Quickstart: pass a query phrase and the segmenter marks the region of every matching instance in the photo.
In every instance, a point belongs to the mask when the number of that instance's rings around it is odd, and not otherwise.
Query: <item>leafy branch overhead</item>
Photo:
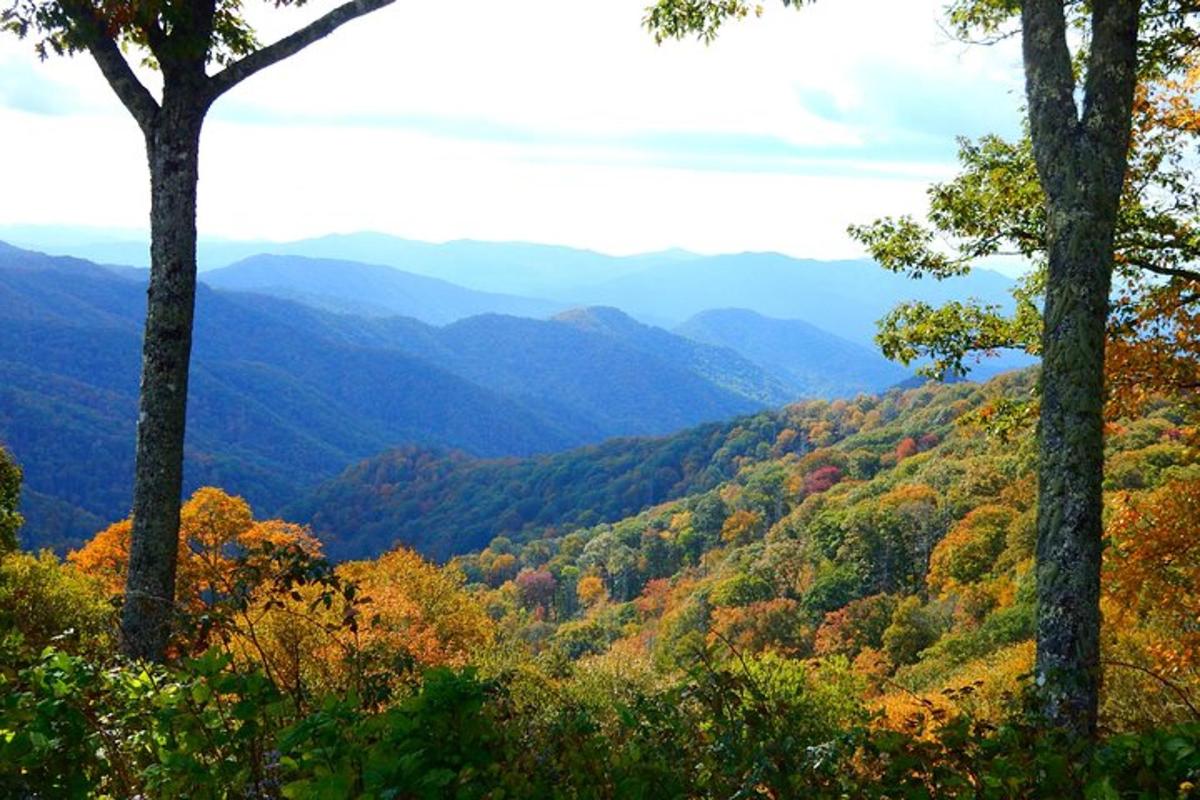
[[[668,39],[682,39],[693,35],[708,43],[714,40],[724,23],[731,20],[740,20],[752,15],[761,16],[764,9],[761,3],[751,3],[744,0],[660,0],[647,9],[643,23],[660,44]],[[781,0],[785,6],[798,7],[804,4],[804,0]]]
[[[391,4],[395,0],[350,0],[275,43],[263,46],[244,17],[241,0],[208,0],[199,3],[186,0],[14,0],[0,15],[0,28],[22,37],[35,36],[34,48],[43,60],[52,54],[69,55],[86,52],[92,56],[124,104],[144,129],[154,121],[160,105],[135,75],[122,54],[131,48],[144,52],[144,63],[165,73],[185,74],[206,104],[259,71],[294,54],[352,20]],[[216,74],[195,74],[198,64],[219,66]],[[306,0],[274,0],[275,7],[302,6]]]
[[[1028,136],[1014,143],[988,135],[977,141],[959,141],[960,175],[930,188],[927,221],[887,218],[848,229],[883,267],[918,278],[925,276],[941,279],[962,274],[982,259],[999,256],[1019,257],[1036,269],[1014,289],[1015,312],[973,303],[951,303],[937,310],[925,304],[902,304],[881,321],[877,340],[886,355],[905,363],[928,357],[927,374],[963,374],[968,355],[1010,346],[1038,354],[1046,258],[1046,215]],[[1154,386],[1184,388],[1197,384],[1195,331],[1200,310],[1200,273],[1194,265],[1200,258],[1200,183],[1188,157],[1200,141],[1200,113],[1195,104],[1195,89],[1200,71],[1194,68],[1182,79],[1160,80],[1142,86],[1137,94],[1133,140],[1115,242],[1119,288],[1112,300],[1109,323],[1111,394],[1118,404],[1132,392],[1151,394]]]

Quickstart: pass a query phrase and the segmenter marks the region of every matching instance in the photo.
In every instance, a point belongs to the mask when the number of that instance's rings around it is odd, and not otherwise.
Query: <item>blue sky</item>
[[[763,17],[731,27],[709,48],[693,42],[655,45],[639,26],[646,0],[464,0],[451,4],[395,4],[241,86],[215,106],[203,140],[200,220],[202,234],[232,238],[291,238],[367,229],[427,240],[463,238],[542,241],[624,253],[678,246],[702,252],[770,249],[813,258],[859,255],[844,227],[886,214],[922,213],[927,183],[953,174],[954,136],[1017,131],[1020,100],[1019,54],[1014,43],[972,48],[949,40],[939,27],[941,0],[826,0],[798,11],[771,6]],[[142,228],[149,208],[140,137],[87,58],[38,63],[27,43],[0,41],[0,125],[8,158],[0,224],[64,224]],[[263,40],[270,41],[331,5],[317,1],[297,12],[249,0]]]

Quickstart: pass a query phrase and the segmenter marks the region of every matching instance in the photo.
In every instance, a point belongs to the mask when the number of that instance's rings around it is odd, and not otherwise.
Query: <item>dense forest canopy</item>
[[[955,0],[945,10],[957,36],[1020,37],[1026,86],[1025,135],[960,140],[960,174],[930,187],[927,218],[887,217],[850,229],[885,270],[911,278],[959,279],[998,254],[1023,258],[1031,268],[1006,305],[962,299],[904,302],[879,323],[883,353],[936,379],[838,399],[811,399],[763,410],[807,375],[803,343],[824,342],[826,362],[853,358],[859,343],[734,311],[705,311],[674,332],[642,325],[614,308],[585,308],[538,320],[482,314],[438,328],[384,314],[355,319],[297,303],[200,292],[224,312],[198,342],[233,353],[214,373],[269,372],[273,362],[317,380],[279,395],[283,406],[344,366],[385,379],[333,388],[358,423],[396,410],[371,389],[394,382],[415,349],[447,360],[421,387],[457,386],[468,377],[484,389],[459,436],[537,436],[540,408],[565,442],[572,427],[639,419],[639,399],[659,398],[668,426],[725,418],[658,438],[620,439],[542,456],[480,459],[431,442],[394,448],[354,466],[274,514],[217,485],[197,486],[181,501],[185,411],[196,284],[195,207],[199,130],[210,103],[237,83],[387,1],[354,0],[268,47],[257,43],[237,4],[36,2],[13,3],[2,23],[45,53],[88,51],[146,135],[153,194],[152,256],[140,392],[134,510],[61,556],[15,548],[23,472],[0,448],[0,794],[17,797],[512,798],[1189,798],[1200,792],[1200,274],[1197,270],[1197,7],[1172,0]],[[54,262],[70,288],[37,284],[41,255],[0,246],[15,268],[0,276],[13,339],[40,343],[47,329],[102,356],[89,372],[124,375],[95,329],[127,341],[129,287],[79,261]],[[711,43],[726,23],[762,13],[745,0],[656,0],[642,22],[658,42],[694,36]],[[981,382],[960,381],[973,355],[1020,348],[1041,364]],[[164,76],[161,101],[139,83],[121,49],[141,49]],[[262,337],[239,343],[229,323],[254,305]],[[420,396],[427,419],[459,420],[437,408],[461,389]],[[321,331],[321,355],[276,339]],[[481,297],[405,279],[406,283],[468,305]],[[686,257],[671,267],[718,269],[723,262]],[[633,270],[615,282],[630,291],[649,285]],[[759,253],[747,261],[772,270],[787,259]],[[42,377],[36,355],[13,374]],[[281,455],[318,450],[314,435]],[[576,381],[578,366],[609,380]]]
[[[279,521],[256,521],[247,504],[215,489],[202,489],[186,504],[179,560],[187,605],[171,652],[184,659],[143,685],[90,666],[114,636],[112,605],[128,550],[128,521],[108,528],[62,563],[50,555],[12,554],[0,564],[0,597],[8,629],[3,786],[89,786],[170,794],[195,767],[213,771],[213,787],[280,786],[297,798],[398,787],[414,796],[485,796],[499,785],[518,796],[543,796],[554,785],[598,797],[643,796],[754,796],[975,797],[972,780],[999,780],[1012,796],[1036,796],[1036,784],[1176,788],[1194,775],[1195,705],[1200,684],[1189,599],[1200,592],[1200,562],[1193,558],[1200,480],[1195,403],[1166,397],[1147,402],[1139,415],[1110,420],[1107,450],[1103,730],[1113,739],[1086,764],[1034,779],[1031,765],[1065,746],[1038,738],[1021,720],[1019,697],[1032,661],[1035,444],[1032,417],[1005,412],[1035,391],[1035,371],[975,384],[934,385],[849,401],[811,402],[695,432],[722,445],[694,453],[696,483],[621,520],[524,527],[438,567],[402,547],[373,560],[328,566],[311,532]],[[123,746],[101,750],[86,715],[120,708]],[[171,729],[217,742],[200,752],[175,736],[169,750],[144,750],[136,733]],[[600,448],[571,456],[592,470],[611,457]],[[583,491],[558,498],[584,512],[596,499]],[[526,466],[509,464],[513,480],[530,480]],[[277,766],[264,755],[276,747],[285,755]],[[505,482],[500,463],[489,481]]]

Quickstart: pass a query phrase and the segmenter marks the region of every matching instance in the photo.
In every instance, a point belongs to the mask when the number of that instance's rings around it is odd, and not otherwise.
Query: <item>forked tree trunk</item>
[[[130,19],[88,2],[55,3],[54,26],[65,24],[91,55],[110,86],[138,124],[145,137],[151,177],[151,271],[144,337],[136,453],[132,540],[122,621],[123,649],[130,656],[155,660],[164,659],[173,618],[188,380],[196,281],[196,203],[199,139],[203,120],[212,102],[245,79],[320,40],[344,24],[387,5],[395,0],[349,0],[272,44],[246,53],[211,76],[205,71],[215,53],[228,45],[229,29],[242,29],[236,6],[218,21],[216,2],[175,3],[171,10],[139,2]],[[127,37],[146,46],[158,65],[163,79],[162,101],[158,103],[133,72],[118,43]],[[40,6],[27,17],[17,16],[33,28],[42,26]]]
[[[143,346],[139,413],[137,427],[132,540],[122,620],[123,650],[128,656],[157,660],[164,658],[173,619],[187,394],[196,283],[196,209],[199,139],[206,104],[187,97],[166,95],[161,113],[145,137],[151,177],[151,266]]]
[[[1096,732],[1100,679],[1100,616],[1099,601],[1102,537],[1104,353],[1116,220],[1127,163],[1136,70],[1139,0],[1094,0],[1082,108],[1075,103],[1076,88],[1062,0],[1022,0],[1023,49],[1033,151],[1046,201],[1049,262],[1043,334],[1038,512],[1036,677],[1047,725],[1070,734],[1090,739]]]

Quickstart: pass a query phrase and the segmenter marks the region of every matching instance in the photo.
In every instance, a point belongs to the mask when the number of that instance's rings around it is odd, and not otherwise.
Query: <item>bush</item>
[[[116,619],[115,608],[99,582],[62,563],[49,550],[37,555],[17,551],[0,555],[0,630],[18,633],[31,650],[39,651],[53,643],[76,650],[99,654],[110,650],[113,644]]]

